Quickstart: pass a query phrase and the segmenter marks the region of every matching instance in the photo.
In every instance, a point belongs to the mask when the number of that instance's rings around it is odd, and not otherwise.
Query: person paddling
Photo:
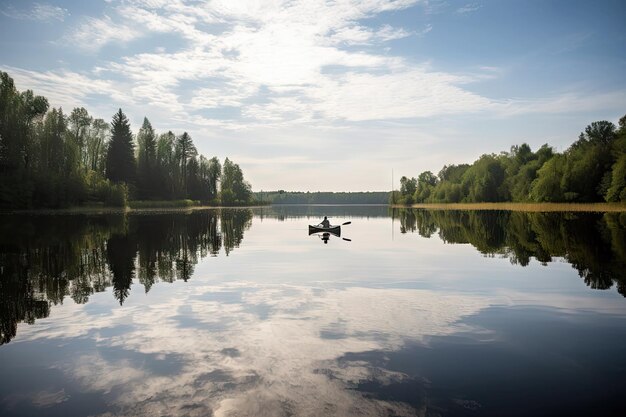
[[[326,215],[323,220],[320,224],[323,228],[328,228],[330,227],[330,223]]]

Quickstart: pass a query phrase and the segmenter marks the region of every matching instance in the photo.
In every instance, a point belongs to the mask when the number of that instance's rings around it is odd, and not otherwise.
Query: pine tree
[[[132,135],[128,119],[120,108],[119,110],[113,117],[111,128],[111,136],[106,161],[106,174],[107,178],[114,182],[124,182],[129,183],[135,181],[136,171],[136,163],[134,155],[134,148]]]
[[[187,164],[190,159],[197,155],[197,151],[190,136],[185,131],[183,135],[179,136],[177,140],[176,147],[178,157],[180,162],[181,171],[182,189],[186,199],[187,197],[187,185],[188,181],[187,174]]]
[[[151,198],[155,196],[155,187],[157,182],[155,177],[156,169],[156,135],[148,119],[144,118],[143,124],[137,135],[138,148],[137,171],[137,176],[139,192],[142,198]]]

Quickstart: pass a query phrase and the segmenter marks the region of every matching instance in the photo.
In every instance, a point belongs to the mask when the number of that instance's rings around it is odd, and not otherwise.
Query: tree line
[[[262,201],[274,204],[388,204],[390,192],[305,192],[277,190],[279,191],[264,191],[254,193],[254,198],[259,201]]]
[[[430,171],[423,172],[416,178],[403,176],[400,181],[400,189],[393,192],[389,199],[392,204],[482,202],[626,202],[626,115],[619,120],[619,127],[608,121],[599,121],[591,123],[573,144],[561,154],[546,143],[534,152],[527,143],[511,147],[510,151],[497,154],[485,154],[471,164],[445,165],[436,176]]]
[[[190,135],[186,132],[178,136],[171,131],[157,135],[147,117],[135,136],[132,132],[128,119],[121,109],[113,117],[111,123],[92,117],[84,107],[77,107],[67,116],[60,107],[49,109],[48,99],[36,95],[30,90],[19,92],[9,74],[0,71],[0,208],[15,208],[63,207],[98,201],[110,205],[125,206],[128,199],[147,200],[171,200],[190,199],[209,204],[242,205],[250,203],[252,195],[250,184],[245,180],[240,166],[227,158],[222,165],[216,157],[208,159],[198,153]]]

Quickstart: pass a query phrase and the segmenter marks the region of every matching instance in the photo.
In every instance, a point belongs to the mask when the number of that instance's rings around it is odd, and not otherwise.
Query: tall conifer
[[[107,178],[114,182],[124,182],[129,183],[134,182],[136,174],[136,163],[134,155],[134,148],[132,135],[128,119],[120,108],[119,110],[113,117],[111,128],[111,136],[106,161],[106,174]]]

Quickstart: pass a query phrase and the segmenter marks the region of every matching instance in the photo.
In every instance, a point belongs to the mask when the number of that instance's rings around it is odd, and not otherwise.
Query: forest
[[[510,151],[497,154],[485,154],[471,164],[445,165],[436,176],[430,171],[423,172],[416,178],[403,176],[400,181],[400,190],[395,190],[390,197],[390,204],[501,202],[626,202],[626,115],[619,120],[619,127],[608,121],[597,121],[588,125],[575,142],[562,153],[556,152],[554,148],[545,144],[535,151],[526,143],[510,147]]]
[[[36,95],[30,90],[19,92],[8,73],[0,71],[0,209],[60,208],[93,203],[111,206],[126,206],[129,200],[192,200],[206,204],[231,206],[251,204],[252,195],[251,186],[244,178],[240,166],[227,158],[222,163],[215,157],[209,159],[198,153],[191,137],[187,132],[177,135],[170,131],[158,135],[146,117],[136,135],[132,133],[129,120],[120,108],[110,122],[91,116],[84,107],[74,108],[68,116],[61,108],[50,108],[46,97]]]

